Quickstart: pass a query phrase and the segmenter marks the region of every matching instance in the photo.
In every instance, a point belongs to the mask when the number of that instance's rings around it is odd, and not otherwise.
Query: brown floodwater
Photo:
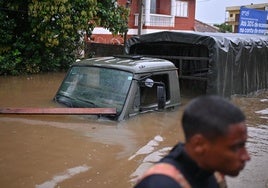
[[[181,105],[178,110],[170,112],[158,112],[143,114],[121,122],[116,122],[105,120],[99,120],[91,116],[69,115],[0,115],[0,186],[11,188],[32,188],[75,187],[87,188],[92,187],[96,188],[113,187],[122,188],[131,187],[146,168],[166,154],[174,144],[184,139],[180,123],[181,114],[184,106],[191,98],[183,95]],[[258,188],[268,187],[268,92],[261,92],[248,97],[233,97],[232,101],[243,109],[248,117],[247,121],[249,134],[248,148],[252,158],[244,170],[237,178],[227,178],[229,187]],[[0,108],[11,107],[60,107],[52,100],[65,74],[61,73],[52,73],[39,75],[12,77],[0,77]]]

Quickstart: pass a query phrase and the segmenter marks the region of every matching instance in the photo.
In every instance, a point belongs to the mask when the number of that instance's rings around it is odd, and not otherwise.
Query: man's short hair
[[[211,140],[220,136],[224,136],[227,132],[229,127],[233,124],[239,123],[245,121],[245,116],[243,112],[237,107],[227,100],[219,96],[208,95],[204,96],[201,96],[194,99],[187,105],[184,111],[182,118],[182,125],[184,130],[186,141],[194,135],[197,134],[201,134],[207,138]]]

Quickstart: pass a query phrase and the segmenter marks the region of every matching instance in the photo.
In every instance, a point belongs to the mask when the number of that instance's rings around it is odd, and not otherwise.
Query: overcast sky
[[[252,3],[255,4],[268,3],[268,1],[266,0],[196,0],[196,19],[203,22],[211,24],[220,24],[225,22],[225,13],[226,7],[231,6],[237,6],[248,5]]]

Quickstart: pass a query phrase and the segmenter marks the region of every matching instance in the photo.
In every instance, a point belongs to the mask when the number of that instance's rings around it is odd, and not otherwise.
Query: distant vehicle
[[[122,120],[138,114],[150,111],[169,109],[179,106],[180,102],[180,90],[177,69],[171,61],[154,58],[147,58],[140,56],[115,56],[113,57],[105,57],[88,59],[77,62],[71,66],[67,74],[55,96],[54,100],[69,107],[100,108],[116,108],[116,115],[104,115],[114,120]]]

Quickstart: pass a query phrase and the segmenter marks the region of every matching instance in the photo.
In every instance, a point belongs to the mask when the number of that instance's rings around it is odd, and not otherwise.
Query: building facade
[[[171,30],[172,31],[187,30],[191,31],[195,30],[195,10],[196,0],[130,0],[119,0],[116,2],[120,5],[126,6],[127,5],[130,9],[130,14],[128,24],[129,29],[128,30],[126,38],[136,35],[146,34],[155,32]],[[113,36],[109,31],[105,29],[100,27],[96,27],[93,32],[92,39],[96,42],[101,43],[120,44],[124,43],[124,36]]]
[[[232,6],[230,7],[226,7],[226,22],[227,24],[232,26],[232,32],[237,33],[238,33],[239,22],[240,16],[240,10],[241,6]],[[268,3],[264,3],[262,4],[258,4],[244,5],[244,7],[254,9],[260,10],[264,10],[268,11]]]

